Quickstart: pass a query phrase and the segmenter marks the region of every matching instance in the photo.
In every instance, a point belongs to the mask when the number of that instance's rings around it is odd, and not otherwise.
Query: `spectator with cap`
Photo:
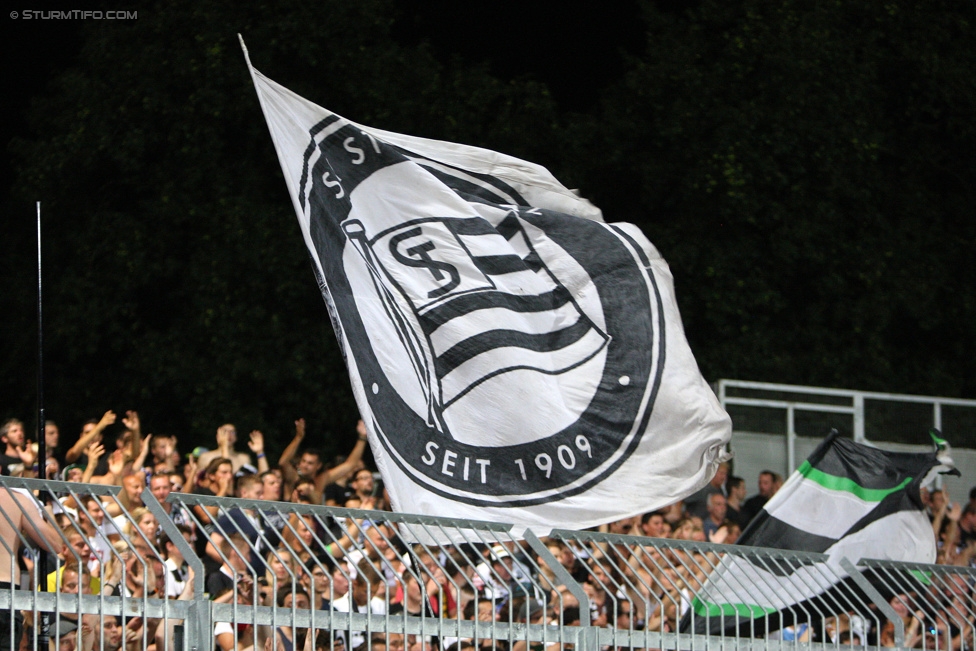
[[[484,584],[484,597],[502,603],[512,596],[519,596],[523,591],[517,587],[523,583],[528,575],[528,571],[514,558],[510,550],[502,544],[498,544],[491,547],[485,560],[477,566],[475,571]]]
[[[58,651],[78,651],[79,649],[77,623],[63,617],[59,617],[57,623],[52,626],[52,634],[56,635],[56,639],[57,645],[53,647],[55,641],[56,640],[52,640],[52,647]]]

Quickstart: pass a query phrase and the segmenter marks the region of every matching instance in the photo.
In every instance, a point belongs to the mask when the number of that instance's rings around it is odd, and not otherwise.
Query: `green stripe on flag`
[[[764,607],[757,604],[733,603],[716,604],[703,602],[696,596],[692,602],[692,606],[695,613],[700,616],[707,617],[734,616],[740,616],[751,619],[779,612],[774,608]]]
[[[898,486],[888,489],[869,489],[859,485],[850,478],[831,475],[813,467],[808,461],[804,461],[797,471],[806,478],[831,490],[850,492],[864,501],[873,502],[879,502],[889,495],[905,488],[914,478],[908,477]]]
[[[918,580],[921,584],[928,586],[932,585],[931,579],[932,573],[918,570],[909,570],[909,573]]]

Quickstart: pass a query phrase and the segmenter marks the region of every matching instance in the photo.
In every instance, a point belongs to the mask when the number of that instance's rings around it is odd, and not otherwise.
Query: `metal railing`
[[[0,489],[18,488],[61,506],[43,511],[21,504],[0,517],[11,532],[0,544],[14,580],[0,589],[0,629],[11,646],[17,641],[16,625],[24,615],[30,627],[23,648],[35,650],[45,642],[37,633],[45,619],[58,651],[117,651],[117,625],[130,640],[126,650],[187,651],[308,651],[363,648],[474,649],[756,649],[874,647],[973,650],[975,572],[970,568],[842,559],[832,563],[825,555],[560,529],[541,539],[530,532],[518,540],[508,524],[260,501],[174,494],[162,505],[147,490],[142,494],[145,510],[124,508],[118,487],[1,477]],[[59,518],[60,557],[19,552],[34,549],[44,521],[54,526]],[[111,525],[98,517],[102,507],[121,512]],[[84,589],[72,591],[72,572],[78,573]],[[71,629],[72,622],[82,622],[82,635]]]
[[[734,431],[786,435],[786,466],[789,473],[797,467],[796,436],[821,437],[832,427],[860,442],[870,441],[909,444],[928,444],[925,434],[931,427],[944,431],[956,448],[976,448],[976,401],[941,397],[872,392],[722,379],[717,382],[716,393],[722,406],[732,417]]]

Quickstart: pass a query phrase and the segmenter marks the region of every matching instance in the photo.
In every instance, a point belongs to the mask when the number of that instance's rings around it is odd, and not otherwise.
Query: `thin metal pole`
[[[46,422],[44,406],[43,359],[43,338],[42,281],[41,218],[41,201],[36,201],[37,217],[37,267],[38,289],[37,306],[38,312],[37,317],[38,339],[37,383],[38,417],[37,432],[38,454],[35,462],[38,469],[37,478],[46,479]]]
[[[37,303],[38,313],[38,358],[37,377],[38,423],[38,452],[36,463],[38,470],[37,475],[39,479],[46,479],[46,448],[44,399],[43,386],[43,330],[42,289],[41,224],[41,201],[36,201],[37,219],[37,261],[38,295]],[[36,641],[39,649],[47,649],[50,637],[50,613],[42,612],[39,619]],[[48,589],[46,579],[48,560],[48,553],[41,548],[37,563],[41,566],[41,572],[37,573],[42,577],[39,588],[42,593]],[[41,500],[45,501],[46,495],[43,491],[40,496]]]

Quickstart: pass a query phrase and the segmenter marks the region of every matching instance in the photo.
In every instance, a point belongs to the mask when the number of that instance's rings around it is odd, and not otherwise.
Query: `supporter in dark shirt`
[[[748,523],[743,512],[746,490],[745,481],[741,477],[731,476],[728,482],[727,511],[726,517],[733,522],[739,525],[740,529],[744,529]]]
[[[13,474],[31,476],[35,455],[32,451],[30,446],[26,445],[24,428],[22,422],[16,419],[8,419],[0,429],[0,449],[4,450],[0,457],[0,474],[9,475]]]
[[[769,470],[764,470],[759,473],[758,482],[759,493],[746,501],[740,511],[741,516],[747,524],[758,514],[775,491],[775,473]]]

